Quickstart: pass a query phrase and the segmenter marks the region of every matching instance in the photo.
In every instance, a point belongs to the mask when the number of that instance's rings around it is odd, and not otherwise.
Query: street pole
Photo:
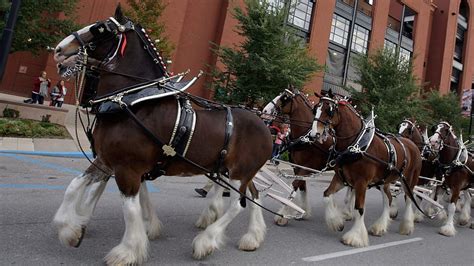
[[[12,0],[10,11],[8,16],[8,20],[3,31],[2,37],[0,45],[0,80],[2,80],[7,61],[12,41],[13,33],[16,22],[20,8],[21,0]]]

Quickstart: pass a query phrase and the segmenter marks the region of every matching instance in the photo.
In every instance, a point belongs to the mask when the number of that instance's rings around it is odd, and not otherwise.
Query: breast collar
[[[375,126],[375,116],[373,110],[372,110],[370,115],[366,119],[362,119],[362,128],[358,135],[353,144],[350,145],[347,149],[349,152],[354,153],[365,153],[371,144],[374,138],[376,129]]]

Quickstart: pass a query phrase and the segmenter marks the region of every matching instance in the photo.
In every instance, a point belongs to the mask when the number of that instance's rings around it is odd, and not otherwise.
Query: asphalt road
[[[308,221],[291,221],[287,227],[279,227],[273,224],[273,215],[263,212],[268,229],[265,241],[261,248],[254,252],[242,252],[237,249],[238,240],[247,229],[248,211],[244,211],[228,227],[226,245],[204,260],[198,262],[191,257],[191,242],[200,230],[193,225],[207,201],[197,196],[193,189],[205,184],[206,178],[199,177],[164,177],[152,182],[150,188],[152,201],[164,226],[162,236],[151,243],[148,264],[187,265],[193,264],[212,265],[280,265],[315,263],[326,265],[474,265],[474,230],[464,227],[457,227],[458,233],[455,237],[448,238],[437,233],[440,221],[431,220],[417,224],[413,236],[398,235],[399,217],[393,221],[387,234],[382,237],[369,237],[371,247],[367,249],[358,249],[345,246],[339,242],[340,238],[351,226],[351,222],[347,222],[344,232],[335,233],[328,230],[323,220],[322,192],[328,183],[310,182],[311,199],[313,214]],[[0,154],[0,265],[100,265],[104,256],[120,242],[124,229],[120,195],[112,178],[98,205],[81,246],[77,248],[68,248],[61,245],[51,224],[54,213],[61,203],[64,191],[70,180],[89,165],[85,159],[76,159]],[[381,212],[382,206],[380,192],[371,189],[366,196],[366,225],[373,223]],[[263,203],[272,209],[278,209],[279,205],[266,197]],[[337,201],[342,202],[343,193],[339,193]],[[402,199],[398,198],[399,205],[403,206]]]

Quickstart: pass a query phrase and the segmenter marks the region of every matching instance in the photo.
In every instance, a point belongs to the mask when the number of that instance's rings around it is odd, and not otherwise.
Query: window
[[[396,49],[397,45],[393,42],[390,41],[386,39],[384,41],[384,47],[385,49],[390,51],[392,52],[396,52]]]
[[[330,35],[330,40],[338,44],[342,45],[346,47],[347,46],[347,42],[350,25],[350,21],[338,15],[334,14],[333,15],[333,16]]]
[[[285,3],[285,1],[283,0],[267,0],[268,4],[269,3],[271,10],[278,9],[282,9],[284,7]],[[264,1],[260,0],[260,4],[264,3],[262,2]]]
[[[288,21],[290,24],[302,29],[307,32],[309,32],[311,20],[312,11],[313,7],[313,2],[310,0],[292,0],[291,7],[289,12]]]
[[[369,30],[366,29],[356,24],[354,28],[354,30],[351,48],[354,51],[365,54],[367,51],[369,36]]]
[[[402,48],[400,48],[400,59],[402,59],[408,61],[410,60],[411,56],[411,52],[409,50]]]
[[[342,53],[328,48],[328,52],[326,60],[326,71],[325,80],[331,83],[332,84],[337,84],[342,85],[342,84],[344,73],[345,57],[346,57],[345,53]]]

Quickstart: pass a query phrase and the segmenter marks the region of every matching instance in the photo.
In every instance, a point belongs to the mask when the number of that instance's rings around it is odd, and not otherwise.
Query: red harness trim
[[[125,34],[123,34],[123,39],[121,44],[120,53],[122,57],[124,56],[124,52],[127,45],[127,39]]]

